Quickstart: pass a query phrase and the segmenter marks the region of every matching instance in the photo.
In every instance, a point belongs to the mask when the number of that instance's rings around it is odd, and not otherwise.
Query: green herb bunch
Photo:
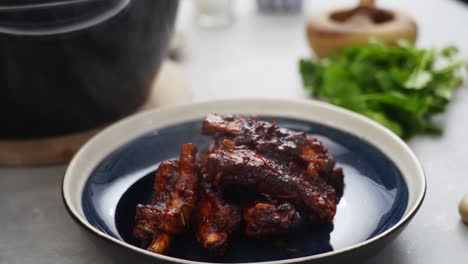
[[[442,133],[442,128],[431,121],[431,117],[435,114],[444,112],[452,97],[453,93],[463,82],[463,72],[465,68],[465,62],[457,58],[458,50],[452,46],[440,50],[432,49],[419,49],[402,40],[395,46],[388,46],[377,40],[371,39],[368,46],[349,46],[340,53],[321,60],[300,59],[300,70],[305,88],[310,91],[313,96],[323,99],[335,105],[349,109],[373,119],[391,130],[401,137],[406,139],[421,133]]]

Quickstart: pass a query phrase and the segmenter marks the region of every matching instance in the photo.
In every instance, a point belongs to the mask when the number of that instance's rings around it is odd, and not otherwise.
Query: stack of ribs
[[[189,226],[193,226],[196,238],[201,245],[215,255],[223,255],[228,247],[229,236],[243,225],[245,234],[249,237],[257,239],[264,239],[283,235],[289,232],[301,218],[313,225],[328,224],[332,222],[336,212],[336,206],[343,192],[344,185],[342,169],[335,166],[335,161],[317,139],[302,132],[297,132],[277,126],[274,121],[269,123],[252,116],[238,116],[209,114],[203,121],[202,133],[215,139],[197,156],[197,148],[191,144],[183,144],[179,160],[166,161],[161,163],[156,173],[153,199],[149,205],[138,205],[136,211],[136,224],[133,231],[135,237],[144,241],[153,241],[147,250],[167,255],[173,237],[189,230]],[[228,192],[236,192],[235,198],[229,197]]]

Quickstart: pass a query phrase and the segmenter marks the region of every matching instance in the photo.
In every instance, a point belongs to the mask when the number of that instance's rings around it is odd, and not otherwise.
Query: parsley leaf
[[[461,86],[466,65],[465,61],[457,59],[458,49],[452,46],[440,50],[432,49],[418,49],[404,41],[400,41],[396,46],[388,46],[376,39],[371,39],[368,46],[351,46],[345,49],[340,53],[321,60],[301,59],[299,64],[304,86],[313,96],[364,115],[376,121],[385,126],[401,137],[406,139],[421,133],[427,133],[438,134],[442,133],[442,128],[431,122],[431,117],[435,114],[444,112],[456,89]]]

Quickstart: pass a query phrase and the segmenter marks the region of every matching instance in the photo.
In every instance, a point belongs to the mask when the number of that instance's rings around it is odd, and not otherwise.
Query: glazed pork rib
[[[261,202],[256,202],[251,206],[245,208],[243,213],[245,224],[245,231],[247,236],[259,239],[266,239],[286,234],[291,230],[298,219],[298,215],[295,209],[291,204],[287,203]]]
[[[218,141],[222,141],[226,139],[233,141],[236,146],[242,145],[272,159],[300,167],[309,171],[311,175],[322,178],[326,182],[334,187],[338,197],[342,195],[344,186],[343,175],[341,168],[335,168],[335,161],[329,154],[329,153],[317,139],[307,135],[302,132],[298,132],[276,126],[276,124],[263,121],[251,116],[244,117],[228,115],[224,116],[209,114],[203,122],[202,131],[205,135],[209,135],[213,137]]]
[[[228,247],[228,236],[239,227],[241,219],[240,209],[236,206],[223,201],[221,193],[217,192],[211,185],[207,184],[202,189],[202,197],[195,215],[196,229],[196,237],[203,247],[210,251],[214,255],[223,255]]]
[[[306,136],[306,144],[302,148],[302,152],[300,155],[301,160],[307,165],[307,170],[309,174],[315,177],[320,177],[329,184],[333,186],[336,192],[338,197],[342,196],[344,188],[344,178],[342,168],[338,167],[335,167],[336,163],[334,159],[329,155],[329,151],[323,147],[322,143],[315,138],[310,136]]]
[[[136,224],[133,231],[133,235],[137,238],[145,241],[149,240],[153,240],[148,250],[158,253],[165,254],[168,250],[173,236],[182,233],[187,229],[191,215],[198,201],[199,187],[199,176],[196,159],[197,148],[192,144],[183,144],[179,160],[164,161],[160,164],[155,177],[154,194],[152,202],[148,205],[138,205],[136,211]]]
[[[207,165],[208,173],[208,177],[214,179],[216,183],[219,183],[221,188],[243,188],[247,190],[254,190],[260,193],[264,193],[276,200],[290,202],[300,211],[302,216],[311,222],[320,224],[331,223],[336,212],[336,193],[333,187],[320,178],[314,178],[305,171],[297,170],[294,168],[290,168],[280,162],[268,158],[244,146],[237,146],[221,145],[209,155]]]
[[[250,116],[223,116],[211,114],[204,119],[202,126],[203,134],[213,137],[213,141],[196,158],[197,148],[191,144],[183,144],[179,160],[166,161],[161,163],[156,173],[153,199],[149,205],[137,205],[136,224],[133,231],[134,236],[145,241],[153,241],[147,250],[163,254],[167,253],[173,237],[187,230],[190,222],[199,243],[214,255],[223,255],[227,249],[230,237],[240,226],[243,219],[246,236],[258,239],[266,239],[287,234],[296,224],[301,217],[310,223],[319,225],[331,223],[336,213],[338,203],[344,188],[343,173],[329,153],[317,139],[304,133],[278,127],[275,122],[269,123]]]

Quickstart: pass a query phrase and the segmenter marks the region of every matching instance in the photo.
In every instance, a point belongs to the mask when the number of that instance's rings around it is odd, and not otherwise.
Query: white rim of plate
[[[70,163],[63,179],[62,186],[62,194],[65,205],[70,214],[83,226],[100,237],[111,241],[124,247],[151,257],[173,262],[187,264],[203,264],[208,262],[193,261],[157,254],[129,244],[113,237],[99,230],[88,222],[83,212],[81,205],[82,195],[86,181],[93,170],[106,156],[119,147],[153,130],[203,118],[208,113],[221,113],[269,115],[296,119],[318,123],[344,131],[364,140],[376,147],[391,159],[400,170],[408,188],[408,207],[399,222],[380,234],[367,240],[339,250],[304,257],[281,260],[260,262],[251,262],[259,264],[276,264],[293,263],[330,257],[355,250],[371,244],[395,232],[413,217],[423,202],[426,190],[426,180],[423,169],[415,155],[402,139],[386,128],[374,121],[348,110],[325,103],[313,100],[271,99],[230,99],[224,100],[208,101],[165,107],[137,114],[126,118],[105,129],[96,135],[81,148]]]

